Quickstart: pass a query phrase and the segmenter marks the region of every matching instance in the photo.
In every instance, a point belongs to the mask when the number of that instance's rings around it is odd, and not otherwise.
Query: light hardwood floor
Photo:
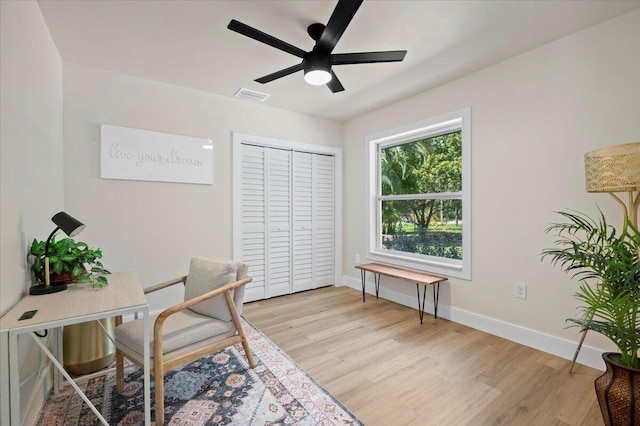
[[[360,292],[346,287],[329,287],[247,304],[243,308],[244,316],[283,350],[362,421],[366,425],[603,425],[592,382],[602,372],[582,365],[577,365],[572,375],[568,374],[568,361],[465,326],[426,314],[424,324],[420,326],[417,310],[368,295],[364,304]]]

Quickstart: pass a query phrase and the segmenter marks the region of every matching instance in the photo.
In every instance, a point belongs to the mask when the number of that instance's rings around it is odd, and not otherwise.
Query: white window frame
[[[465,108],[366,137],[368,156],[368,212],[367,235],[368,259],[404,267],[416,269],[436,274],[470,280],[471,276],[471,129],[471,108]],[[452,132],[458,130],[462,131],[462,192],[458,193],[424,194],[424,198],[460,198],[462,202],[462,260],[416,254],[385,249],[381,244],[381,201],[386,198],[380,194],[380,149],[424,139]],[[416,199],[415,195],[410,195],[409,199]]]

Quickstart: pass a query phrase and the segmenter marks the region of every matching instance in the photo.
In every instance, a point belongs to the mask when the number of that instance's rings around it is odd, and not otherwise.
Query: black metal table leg
[[[380,278],[380,274],[378,273],[374,273],[374,277],[376,293],[376,299],[378,299],[379,293]]]
[[[424,313],[424,309],[426,296],[426,285],[424,285],[424,287],[422,299],[422,303],[421,305],[420,298],[419,283],[416,283],[417,292],[418,300],[418,307],[420,320],[420,324],[423,324]]]
[[[366,274],[365,270],[361,269],[361,274],[362,288],[362,292],[363,304],[365,301],[365,274]]]
[[[437,319],[437,313],[439,297],[439,288],[440,284],[439,282],[434,285],[433,284],[434,304],[434,318]],[[437,286],[437,293],[436,291],[436,287],[434,286]]]

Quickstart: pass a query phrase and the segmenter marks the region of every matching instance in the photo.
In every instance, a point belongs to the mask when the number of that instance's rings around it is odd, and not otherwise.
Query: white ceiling
[[[364,1],[333,53],[391,50],[408,50],[404,62],[335,66],[334,70],[346,90],[333,95],[326,86],[310,86],[304,82],[302,71],[263,85],[256,83],[254,79],[300,62],[298,58],[226,29],[232,18],[265,32],[307,51],[313,47],[313,40],[306,34],[306,27],[313,22],[327,23],[336,4],[336,0],[278,1],[193,1],[109,0],[79,1],[39,0],[40,7],[63,60],[231,97],[242,87],[271,94],[264,104],[313,116],[344,121],[442,84],[577,31],[639,8],[640,0],[536,1]]]

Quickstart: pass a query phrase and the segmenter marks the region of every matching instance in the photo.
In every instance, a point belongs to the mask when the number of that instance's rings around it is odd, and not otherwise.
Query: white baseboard
[[[578,342],[578,334],[576,334],[576,341],[572,341],[514,324],[439,303],[438,308],[438,316],[454,322],[504,338],[569,360],[573,358]],[[605,365],[601,356],[603,351],[594,347],[583,345],[576,362],[604,371]],[[380,297],[417,310],[417,295],[410,295],[398,292],[381,285],[379,292]],[[361,280],[349,277],[343,276],[342,284],[362,292]],[[433,304],[428,295],[425,304],[425,312],[433,315]],[[366,293],[375,295],[375,288],[373,282],[366,281]]]

